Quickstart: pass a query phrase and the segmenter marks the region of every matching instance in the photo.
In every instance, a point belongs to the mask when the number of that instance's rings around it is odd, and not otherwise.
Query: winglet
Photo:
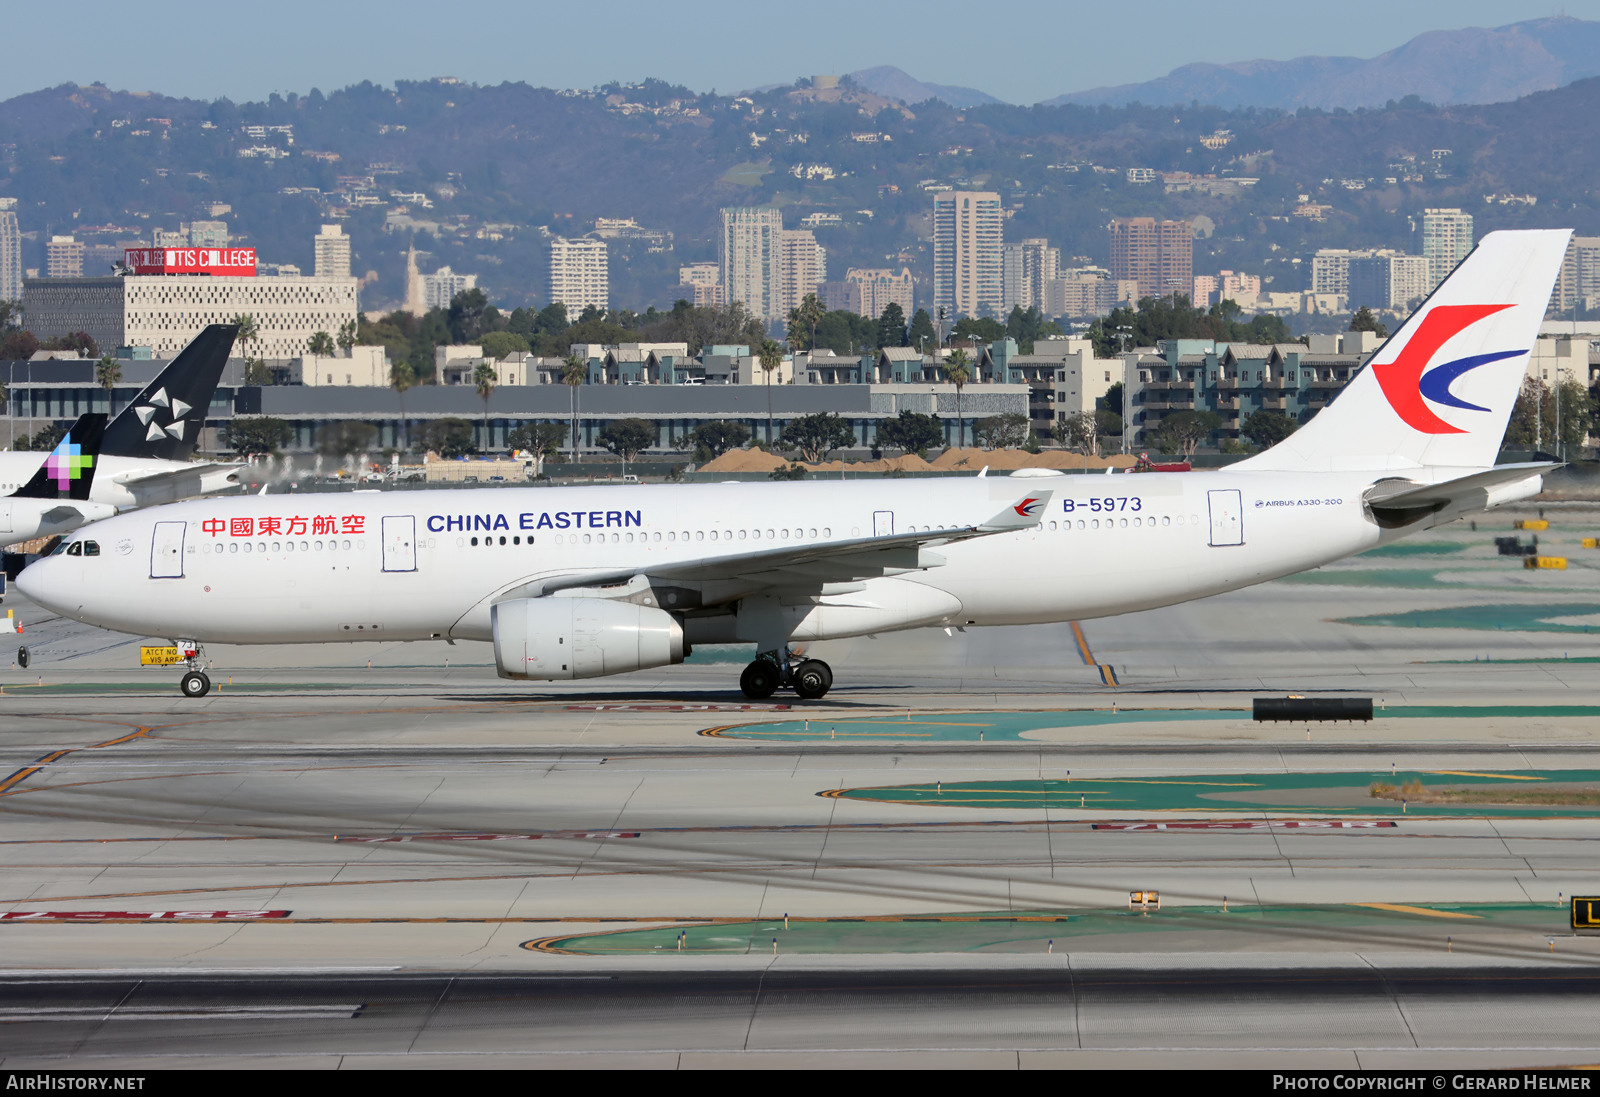
[[[990,533],[1033,528],[1039,525],[1054,493],[1049,490],[1026,495],[1003,509],[997,514],[977,527],[980,532]]]

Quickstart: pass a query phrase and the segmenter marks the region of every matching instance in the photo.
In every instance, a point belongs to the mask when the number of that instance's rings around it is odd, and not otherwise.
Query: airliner
[[[188,667],[179,686],[188,697],[207,693],[203,645],[445,640],[490,643],[500,677],[540,681],[590,678],[680,663],[696,643],[750,643],[756,656],[739,677],[745,695],[764,699],[785,688],[808,700],[828,693],[834,673],[822,660],[794,658],[791,644],[920,628],[1032,624],[1109,616],[1194,600],[1311,569],[1461,516],[1535,495],[1552,463],[1494,464],[1570,234],[1567,230],[1491,232],[1326,408],[1282,443],[1225,469],[1121,476],[1023,472],[934,479],[534,488],[190,500],[90,524],[22,573],[16,585],[43,608],[92,625],[176,642]]]
[[[215,390],[239,329],[231,324],[206,326],[110,423],[101,442],[98,471],[89,501],[123,510],[159,504],[239,486],[238,463],[191,462]],[[36,452],[0,452],[0,494],[15,490],[30,479],[40,465]]]

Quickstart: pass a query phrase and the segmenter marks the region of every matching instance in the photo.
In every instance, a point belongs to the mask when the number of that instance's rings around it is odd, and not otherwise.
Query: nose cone
[[[62,610],[56,601],[52,573],[58,573],[61,569],[53,564],[49,557],[37,561],[25,568],[15,579],[14,584],[19,591],[32,602],[44,608],[58,612]]]

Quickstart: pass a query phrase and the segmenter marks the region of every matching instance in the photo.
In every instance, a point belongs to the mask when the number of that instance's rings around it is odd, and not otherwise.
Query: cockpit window
[[[68,549],[68,555],[81,556],[83,551],[82,542],[72,542]]]
[[[100,547],[96,541],[92,540],[84,541],[84,555],[88,557],[97,557],[100,553]]]
[[[66,553],[70,548],[72,543],[62,541],[57,544],[50,554],[51,556]]]

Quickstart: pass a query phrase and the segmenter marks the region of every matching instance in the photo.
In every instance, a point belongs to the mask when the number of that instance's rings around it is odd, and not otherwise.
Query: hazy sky
[[[0,68],[0,99],[70,81],[204,98],[260,99],[272,91],[330,90],[366,79],[381,83],[446,74],[481,84],[521,80],[538,86],[583,87],[655,76],[699,90],[729,91],[889,63],[929,82],[973,86],[1012,102],[1030,103],[1072,90],[1152,79],[1181,64],[1319,55],[1375,56],[1426,30],[1498,25],[1559,13],[1600,20],[1600,0],[1570,0],[1554,5],[1484,0],[1276,0],[1147,0],[1134,4],[1079,4],[1050,0],[808,0],[783,4],[721,0],[607,0],[594,4],[485,0],[460,5],[402,0],[357,5],[336,0],[284,0],[236,5],[210,0],[42,2],[12,4],[5,18],[6,64]]]

